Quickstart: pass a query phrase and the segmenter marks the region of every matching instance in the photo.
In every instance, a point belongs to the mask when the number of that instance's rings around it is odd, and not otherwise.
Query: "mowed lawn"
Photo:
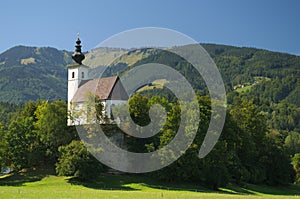
[[[300,198],[296,195],[300,195],[300,187],[296,185],[292,185],[285,187],[274,187],[251,185],[247,185],[247,188],[238,187],[232,185],[225,188],[222,188],[218,191],[214,191],[200,186],[192,185],[158,183],[158,182],[148,178],[137,176],[129,176],[123,175],[119,176],[109,175],[100,177],[99,180],[88,183],[82,183],[68,177],[60,177],[52,175],[41,174],[29,175],[25,172],[20,174],[10,175],[0,177],[0,198],[54,198],[77,198],[90,199],[94,198],[109,199],[114,199],[118,198],[123,199],[158,199],[162,198],[169,199],[180,199],[185,198],[189,199],[204,198],[222,199],[241,198],[249,198],[253,199],[266,198]]]

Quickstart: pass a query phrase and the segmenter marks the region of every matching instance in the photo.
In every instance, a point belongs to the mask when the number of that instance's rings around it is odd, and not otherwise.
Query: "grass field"
[[[218,191],[214,191],[203,187],[190,184],[174,184],[158,182],[153,179],[137,176],[129,176],[123,175],[119,176],[109,175],[100,177],[97,181],[86,183],[82,183],[68,177],[59,177],[39,172],[26,172],[13,175],[8,175],[0,177],[0,198],[82,198],[86,198],[90,199],[94,198],[113,199],[117,198],[122,199],[158,199],[162,198],[167,199],[181,199],[185,198],[189,199],[200,198],[227,199],[248,198],[252,199],[269,198],[300,198],[296,195],[300,195],[300,186],[292,185],[285,187],[271,187],[265,186],[247,185],[247,188],[244,188],[231,185]]]
[[[162,89],[164,85],[164,84],[168,82],[166,79],[159,79],[154,81],[153,81],[151,86],[147,85],[139,89],[138,92],[141,92],[147,90],[151,90],[155,88]]]

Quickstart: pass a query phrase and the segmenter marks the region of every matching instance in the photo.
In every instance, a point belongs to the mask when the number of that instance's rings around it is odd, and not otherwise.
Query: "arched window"
[[[84,72],[81,73],[82,78],[84,78]]]
[[[72,78],[75,78],[75,72],[72,72]]]

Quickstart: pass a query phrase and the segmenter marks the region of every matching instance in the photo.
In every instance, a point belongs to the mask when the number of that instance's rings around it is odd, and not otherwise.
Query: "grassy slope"
[[[172,199],[187,198],[191,199],[196,198],[220,198],[224,199],[235,198],[249,198],[253,199],[266,198],[299,198],[293,195],[300,195],[300,187],[293,185],[286,187],[274,187],[251,185],[247,185],[247,188],[243,188],[231,185],[218,191],[213,191],[206,188],[189,184],[182,184],[182,185],[159,182],[149,178],[134,176],[101,176],[98,181],[87,183],[81,183],[73,179],[66,177],[59,177],[45,173],[38,172],[31,172],[27,173],[22,173],[13,175],[9,175],[0,177],[0,198],[90,198],[113,198],[130,199],[139,198],[148,199],[167,198]]]
[[[138,92],[140,92],[153,89],[156,88],[162,89],[164,85],[164,84],[168,82],[166,79],[159,79],[154,81],[153,81],[151,86],[148,85],[143,87],[138,90]]]

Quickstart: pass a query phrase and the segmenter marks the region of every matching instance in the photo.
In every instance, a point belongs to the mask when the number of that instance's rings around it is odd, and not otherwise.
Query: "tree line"
[[[161,170],[146,174],[167,181],[188,181],[210,186],[214,188],[225,185],[230,182],[238,184],[247,183],[263,183],[273,185],[280,185],[299,181],[300,177],[300,137],[298,133],[290,133],[285,136],[269,128],[266,116],[252,100],[247,100],[238,95],[232,96],[227,112],[225,124],[220,138],[212,151],[205,158],[199,159],[198,154],[209,123],[211,113],[210,100],[207,96],[197,96],[200,114],[199,128],[194,142],[178,160]],[[58,175],[75,176],[82,180],[87,180],[99,175],[109,169],[94,158],[88,151],[78,137],[75,127],[66,127],[67,111],[67,104],[63,101],[55,101],[51,102],[42,100],[31,101],[17,107],[2,103],[0,106],[12,107],[6,118],[1,117],[0,134],[0,167],[9,166],[14,172],[24,168],[36,167],[49,165],[55,168]],[[166,145],[175,137],[180,121],[180,112],[181,108],[178,102],[169,100],[161,96],[148,96],[137,94],[129,99],[129,107],[131,116],[138,125],[145,125],[150,122],[148,114],[149,108],[156,103],[161,104],[167,112],[167,116],[165,124],[155,136],[145,139],[139,139],[125,134],[124,139],[128,150],[136,152],[147,152],[159,149]],[[121,130],[114,124],[104,127],[108,136]],[[185,133],[189,133],[190,129],[186,128]],[[161,159],[165,158],[162,153]]]

